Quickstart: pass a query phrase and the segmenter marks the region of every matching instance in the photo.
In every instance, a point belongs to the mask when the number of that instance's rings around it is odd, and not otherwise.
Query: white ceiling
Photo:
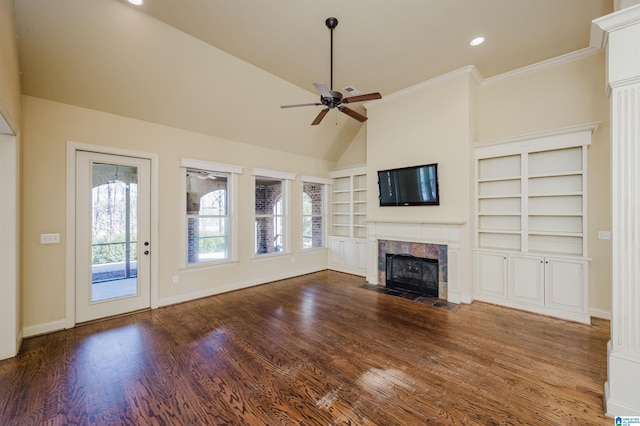
[[[310,109],[281,110],[278,105],[317,101],[313,82],[329,83],[330,33],[325,24],[326,17],[336,16],[340,23],[334,31],[334,89],[350,85],[364,92],[380,91],[383,96],[467,65],[474,65],[485,78],[588,47],[591,20],[612,12],[613,0],[236,0],[146,0],[142,6],[132,6],[124,0],[15,0],[23,90],[27,94],[248,143],[269,146],[335,162],[363,125],[345,116],[327,116],[320,126],[308,126],[318,111]],[[287,81],[281,84],[255,78],[251,73],[236,81],[232,92],[220,97],[206,91],[207,79],[216,79],[210,64],[182,57],[186,37],[202,57],[216,54],[196,44],[202,41]],[[188,67],[201,66],[197,82],[180,83],[176,78]],[[470,39],[483,35],[487,41],[478,47],[469,46]],[[147,59],[147,51],[157,52],[157,61]],[[256,134],[246,129],[248,119],[257,130]],[[124,83],[124,71],[136,78]],[[161,61],[162,55],[168,55],[174,59]],[[135,65],[124,64],[125,57]],[[291,90],[286,82],[298,86]]]

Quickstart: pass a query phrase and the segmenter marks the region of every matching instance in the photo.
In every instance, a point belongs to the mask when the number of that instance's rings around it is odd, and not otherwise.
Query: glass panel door
[[[92,282],[91,301],[93,302],[138,294],[137,269],[137,254],[138,167],[114,164],[92,163],[92,170]]]
[[[76,323],[120,314],[150,307],[150,160],[89,152],[77,151],[76,159]]]

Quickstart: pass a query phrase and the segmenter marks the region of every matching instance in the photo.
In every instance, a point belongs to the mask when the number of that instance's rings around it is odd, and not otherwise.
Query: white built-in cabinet
[[[335,270],[365,276],[367,264],[367,248],[366,239],[367,235],[366,172],[366,167],[362,166],[332,171],[330,177],[334,180],[331,189],[329,238],[329,268]]]
[[[588,310],[587,201],[587,148],[596,125],[591,124],[547,133],[477,144],[474,150],[476,169],[476,220],[474,270],[474,295],[476,299],[586,323],[590,321]]]

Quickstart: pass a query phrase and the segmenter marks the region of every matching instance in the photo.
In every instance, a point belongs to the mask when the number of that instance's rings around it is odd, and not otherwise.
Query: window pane
[[[230,174],[202,170],[188,169],[186,173],[186,185],[187,243],[187,264],[193,264],[229,259],[229,224],[230,220],[228,204],[229,198],[228,187]]]
[[[307,183],[303,183],[303,214],[307,215],[311,214],[316,215],[320,215],[324,214],[323,191],[324,184]]]
[[[281,214],[282,205],[279,206],[279,211],[276,210],[277,203],[282,201],[282,181],[262,178],[256,178],[255,191],[255,212],[257,215],[266,214],[273,214],[277,213]]]
[[[324,246],[323,241],[323,223],[324,221],[322,216],[304,216],[303,219],[303,248],[315,248]]]
[[[279,252],[283,250],[283,237],[282,233],[283,219],[281,216],[272,216],[270,217],[262,217],[256,218],[256,254],[275,253]]]
[[[305,183],[303,185],[303,244],[303,249],[320,247],[324,247],[324,198],[324,185],[316,183]]]
[[[190,264],[228,258],[228,245],[227,241],[228,229],[228,219],[224,217],[189,217],[187,227],[188,255],[188,263]]]
[[[228,215],[227,203],[228,197],[228,176],[211,172],[198,171],[194,170],[187,170],[187,212],[197,212],[202,215]]]

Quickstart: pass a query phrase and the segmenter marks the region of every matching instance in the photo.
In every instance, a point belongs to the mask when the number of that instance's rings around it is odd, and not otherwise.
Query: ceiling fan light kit
[[[319,113],[310,125],[318,125],[322,120],[329,110],[336,108],[339,111],[361,122],[367,121],[367,117],[345,106],[345,104],[383,98],[378,92],[362,94],[354,88],[350,86],[344,89],[351,93],[355,94],[355,96],[344,98],[341,92],[333,90],[333,31],[339,23],[336,17],[330,17],[326,19],[325,24],[330,31],[330,47],[331,45],[330,56],[331,60],[330,65],[330,89],[324,83],[313,83],[320,94],[320,102],[286,105],[281,106],[281,108],[288,108],[306,106],[319,106],[321,105],[325,107]]]

